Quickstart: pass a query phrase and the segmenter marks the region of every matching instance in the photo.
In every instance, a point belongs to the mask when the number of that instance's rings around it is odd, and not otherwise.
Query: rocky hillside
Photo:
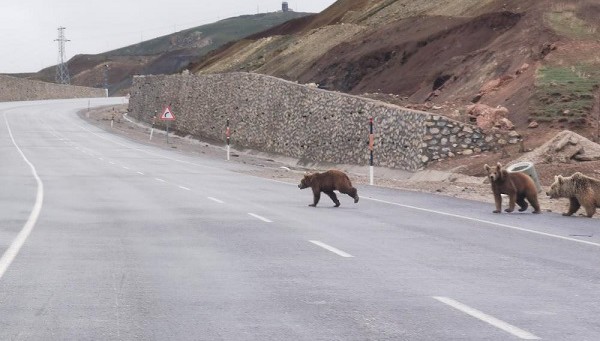
[[[600,77],[600,31],[600,3],[595,0],[340,0],[316,16],[297,19],[238,41],[213,52],[191,68],[193,73],[212,73],[234,71],[248,71],[262,73],[302,83],[315,83],[322,88],[367,96],[406,106],[432,110],[460,120],[478,122],[477,114],[471,110],[474,103],[479,104],[477,112],[486,112],[480,108],[501,108],[503,118],[509,127],[524,130],[538,126],[536,131],[569,128],[596,139],[599,110],[598,100]]]

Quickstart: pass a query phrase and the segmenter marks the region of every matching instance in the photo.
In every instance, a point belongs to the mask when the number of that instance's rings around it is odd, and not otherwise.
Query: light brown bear
[[[595,213],[596,207],[600,207],[600,180],[595,179],[584,175],[580,172],[576,172],[569,177],[564,177],[560,175],[555,176],[555,180],[546,194],[552,198],[569,198],[570,202],[568,210],[563,216],[571,216],[582,206],[584,207],[587,217],[592,217]]]
[[[533,213],[541,213],[538,201],[536,185],[528,174],[517,172],[509,172],[503,168],[501,164],[497,163],[496,167],[491,167],[485,163],[484,168],[487,172],[490,180],[495,202],[496,209],[492,212],[500,214],[502,199],[501,194],[506,194],[509,198],[509,207],[504,211],[509,212],[513,212],[515,207],[515,203],[519,205],[519,212],[525,211],[529,206],[525,199],[532,205],[534,209]]]
[[[328,171],[321,173],[306,174],[298,186],[301,189],[311,187],[313,192],[313,204],[308,205],[315,208],[318,203],[320,198],[320,193],[323,192],[331,198],[335,204],[335,207],[339,207],[340,203],[334,191],[337,190],[341,193],[347,194],[354,199],[355,204],[359,201],[359,199],[356,188],[353,187],[349,178],[344,172],[336,170],[328,170]]]

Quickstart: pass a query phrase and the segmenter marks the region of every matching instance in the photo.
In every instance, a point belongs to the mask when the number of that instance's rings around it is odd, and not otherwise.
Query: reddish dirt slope
[[[490,56],[484,48],[515,26],[521,19],[521,14],[503,12],[484,15],[475,19],[443,17],[415,17],[372,30],[351,42],[338,45],[314,64],[314,68],[301,77],[302,82],[314,81],[326,87],[354,93],[375,92],[391,93],[406,96],[415,95],[417,101],[426,99],[430,92],[439,88],[449,82],[460,82],[472,75],[464,73],[462,69],[468,69],[470,64],[481,63]],[[426,91],[414,91],[421,88]]]
[[[264,73],[302,83],[317,83],[322,88],[369,96],[376,95],[378,99],[393,101],[398,98],[404,99],[398,104],[422,104],[430,102],[432,106],[442,106],[442,114],[449,114],[476,101],[494,107],[500,105],[509,109],[508,118],[520,129],[526,129],[536,88],[539,67],[549,64],[545,61],[557,52],[557,47],[571,49],[579,37],[570,36],[556,28],[570,30],[582,25],[591,32],[593,46],[600,47],[598,31],[600,4],[593,0],[457,0],[450,2],[431,0],[417,2],[405,0],[340,0],[318,15],[284,24],[216,52],[210,58],[196,65],[194,72],[252,71]],[[332,33],[331,25],[351,25],[354,34],[325,42],[317,37]],[[319,43],[309,47],[313,52],[304,54],[297,48],[310,40]],[[573,54],[553,63],[576,64],[579,57]],[[276,39],[271,45],[258,41],[270,36],[287,36],[286,40]],[[485,88],[489,84],[499,80],[499,86]],[[232,58],[243,49],[243,58]],[[286,59],[305,61],[286,64]],[[261,60],[253,60],[258,55]]]

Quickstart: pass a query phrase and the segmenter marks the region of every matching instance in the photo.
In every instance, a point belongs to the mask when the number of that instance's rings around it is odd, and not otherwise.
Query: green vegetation
[[[530,118],[543,122],[556,121],[572,123],[578,125],[582,125],[586,123],[586,118],[592,110],[594,103],[594,94],[600,84],[600,68],[595,65],[581,65],[569,67],[556,67],[552,66],[539,68],[536,83],[536,90],[533,101],[534,102],[533,113]]]
[[[554,11],[552,12],[546,13],[545,18],[549,25],[553,29],[558,33],[570,38],[579,39],[589,39],[598,38],[600,35],[597,31],[596,27],[577,17],[573,11]]]
[[[186,49],[193,48],[197,49],[196,54],[203,55],[221,46],[228,42],[238,40],[250,35],[254,34],[296,18],[303,17],[311,13],[289,12],[275,12],[252,15],[247,15],[221,20],[217,22],[185,30],[146,41],[101,54],[107,56],[130,56],[155,55],[180,49]]]

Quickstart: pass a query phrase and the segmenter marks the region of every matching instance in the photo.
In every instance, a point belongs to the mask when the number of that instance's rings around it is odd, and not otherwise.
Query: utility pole
[[[67,28],[63,27],[58,27],[58,38],[54,40],[59,42],[58,43],[59,54],[58,59],[58,64],[56,70],[55,82],[59,84],[70,84],[70,78],[66,62],[65,61],[65,43],[71,40],[65,38],[64,30]]]

